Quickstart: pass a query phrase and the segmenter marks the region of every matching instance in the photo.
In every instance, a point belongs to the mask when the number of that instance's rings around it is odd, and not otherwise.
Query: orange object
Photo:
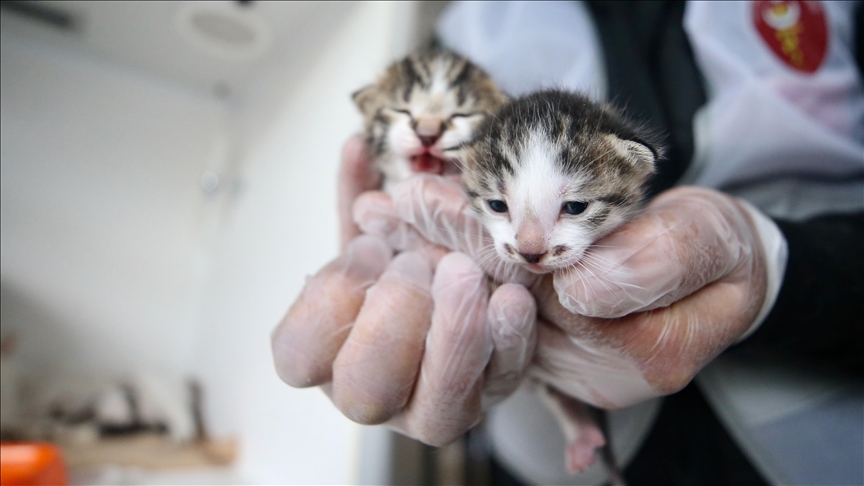
[[[63,461],[60,449],[56,445],[45,443],[2,443],[0,447],[0,486],[64,486],[68,484],[68,477],[66,467]]]

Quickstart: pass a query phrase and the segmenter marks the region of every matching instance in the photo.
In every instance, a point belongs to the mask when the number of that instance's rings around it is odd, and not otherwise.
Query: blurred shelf
[[[68,468],[83,468],[109,465],[122,466],[133,466],[142,468],[161,469],[227,466],[233,462],[237,453],[237,444],[233,439],[201,441],[184,444],[177,443],[164,435],[153,433],[143,433],[125,437],[104,438],[97,441],[78,444],[60,444]]]

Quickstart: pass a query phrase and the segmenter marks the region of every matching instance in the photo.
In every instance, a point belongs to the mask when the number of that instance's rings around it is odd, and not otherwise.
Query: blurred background
[[[381,429],[362,427],[345,419],[319,390],[295,390],[279,381],[273,368],[268,336],[310,275],[337,254],[336,174],[341,144],[362,126],[349,94],[370,81],[391,61],[427,37],[442,5],[429,2],[2,2],[1,104],[2,255],[3,429],[7,439],[50,440],[62,446],[74,483],[150,484],[155,483],[392,483],[399,474],[421,474],[405,454],[415,450]]]

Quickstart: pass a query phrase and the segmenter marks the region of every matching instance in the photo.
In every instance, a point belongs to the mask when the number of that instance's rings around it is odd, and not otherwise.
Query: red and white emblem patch
[[[793,0],[789,1],[753,1],[753,19],[758,32],[769,47],[783,62],[792,68],[807,73],[812,73],[818,70],[824,59],[827,52],[828,40],[827,21],[820,1],[810,1]]]

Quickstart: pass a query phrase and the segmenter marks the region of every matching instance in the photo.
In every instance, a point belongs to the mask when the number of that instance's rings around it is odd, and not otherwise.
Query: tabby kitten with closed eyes
[[[443,153],[473,138],[474,132],[485,119],[507,101],[507,97],[483,70],[457,54],[444,49],[421,49],[390,65],[374,84],[365,87],[353,94],[354,101],[364,117],[365,137],[369,153],[383,177],[383,189],[388,190],[395,184],[417,173],[431,173],[441,175],[460,174],[459,166]]]

